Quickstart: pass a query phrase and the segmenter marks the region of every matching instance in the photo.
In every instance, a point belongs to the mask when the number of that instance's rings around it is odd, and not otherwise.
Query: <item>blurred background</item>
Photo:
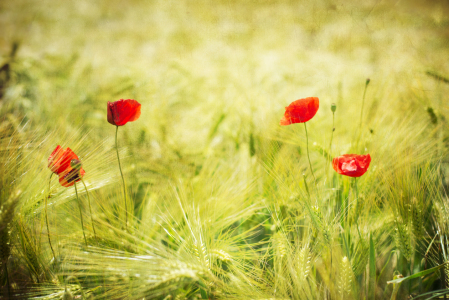
[[[325,262],[334,259],[352,264],[360,289],[354,300],[364,293],[370,238],[375,237],[377,272],[376,299],[393,293],[393,287],[385,282],[400,272],[405,276],[422,270],[418,261],[434,249],[434,259],[426,268],[446,262],[429,243],[440,226],[449,234],[449,221],[435,217],[447,215],[448,156],[449,138],[449,1],[328,1],[267,1],[204,1],[138,0],[85,1],[16,0],[0,2],[0,148],[12,171],[3,177],[2,184],[16,193],[23,221],[17,221],[11,259],[15,288],[38,282],[55,283],[62,292],[61,270],[54,264],[48,244],[30,252],[22,249],[25,229],[41,237],[43,203],[48,187],[55,215],[50,232],[61,240],[84,244],[75,214],[74,189],[62,189],[56,181],[48,183],[47,159],[57,144],[74,149],[84,163],[86,184],[92,192],[93,208],[104,242],[89,259],[77,245],[71,248],[80,267],[94,272],[90,281],[81,276],[77,288],[108,299],[119,299],[128,292],[128,280],[114,291],[117,271],[99,272],[117,264],[122,251],[130,256],[145,253],[161,240],[161,249],[167,248],[169,264],[157,272],[150,268],[145,272],[163,282],[179,256],[183,263],[198,264],[197,238],[204,235],[209,253],[219,253],[230,266],[216,269],[227,274],[225,281],[211,275],[203,282],[221,285],[223,298],[251,294],[255,300],[273,297],[300,298],[287,282],[279,288],[286,269],[276,270],[275,257],[296,257],[301,248],[315,253],[304,261],[313,261],[315,295],[337,295],[339,291],[330,278],[342,275]],[[320,97],[320,108],[314,118],[307,123],[312,163],[319,181],[316,190],[325,195],[314,204],[327,226],[312,230],[310,235],[294,233],[312,222],[297,198],[305,199],[306,181],[301,175],[310,171],[305,155],[306,140],[302,126],[278,126],[286,105],[297,99],[312,96]],[[339,222],[345,200],[354,198],[349,180],[330,174],[329,158],[345,153],[372,154],[372,165],[359,184],[363,207],[359,234],[352,228],[354,251],[344,252]],[[140,119],[119,128],[119,146],[130,196],[136,232],[148,244],[142,245],[131,239],[118,220],[123,217],[120,180],[114,146],[115,128],[106,121],[106,103],[122,99],[135,99],[143,105]],[[413,205],[421,208],[429,234],[417,231],[415,270],[410,260],[391,259],[390,251],[401,248],[391,237],[414,218],[408,213]],[[182,294],[187,298],[205,288],[195,272],[193,288]],[[414,287],[421,292],[444,287],[444,278],[430,280],[425,289]],[[148,268],[141,256],[135,265],[123,265],[123,270]],[[28,255],[42,259],[41,273],[35,272]],[[183,208],[195,222],[195,233],[186,229],[187,218]],[[117,261],[108,260],[101,249],[114,249]],[[333,233],[333,243],[319,238],[327,229]],[[211,269],[204,256],[200,262],[201,272]],[[281,241],[285,228],[290,253]],[[329,107],[336,102],[335,124]],[[253,230],[258,232],[252,237],[242,235]],[[110,280],[107,294],[103,279]],[[231,277],[231,258],[236,266]],[[160,297],[170,289],[157,290]],[[332,127],[336,128],[330,147]],[[136,291],[135,298],[145,296]]]
[[[249,145],[250,136],[271,136],[285,107],[295,99],[310,96],[319,96],[322,106],[316,117],[319,124],[331,125],[329,106],[334,101],[338,106],[336,122],[341,122],[339,133],[352,130],[357,126],[361,100],[366,78],[371,78],[372,91],[368,95],[366,122],[372,126],[385,109],[378,103],[395,102],[403,113],[410,105],[417,104],[423,109],[448,110],[442,92],[436,90],[437,81],[427,74],[447,76],[449,67],[449,1],[148,1],[86,1],[66,2],[17,0],[0,2],[0,50],[2,70],[1,85],[1,113],[11,122],[31,121],[34,126],[47,130],[57,127],[63,132],[94,130],[91,139],[100,139],[113,136],[113,129],[106,121],[106,101],[133,98],[142,103],[142,116],[139,121],[124,127],[126,142],[146,149],[146,158],[155,160],[162,155],[186,156],[236,150],[240,144]],[[322,133],[317,138],[325,139]]]

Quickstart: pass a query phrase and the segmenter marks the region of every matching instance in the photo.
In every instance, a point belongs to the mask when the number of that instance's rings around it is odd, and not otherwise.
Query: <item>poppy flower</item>
[[[78,161],[78,156],[69,148],[68,147],[65,151],[58,145],[48,158],[48,166],[52,172],[58,175],[65,172],[69,167],[70,169],[70,163],[72,159],[77,159]]]
[[[363,175],[367,170],[371,162],[371,158],[369,154],[365,155],[349,154],[344,154],[344,155],[334,158],[332,164],[335,171],[340,174],[352,177],[359,177]]]
[[[136,120],[140,117],[141,113],[141,104],[135,100],[131,99],[121,99],[112,103],[108,101],[107,108],[107,119],[110,124],[118,126],[124,126],[127,122],[131,122]]]
[[[319,101],[318,97],[306,97],[308,98],[299,99],[293,102],[284,109],[286,109],[283,117],[280,121],[280,125],[288,125],[296,123],[303,123],[308,121],[313,118],[317,111],[319,107]]]

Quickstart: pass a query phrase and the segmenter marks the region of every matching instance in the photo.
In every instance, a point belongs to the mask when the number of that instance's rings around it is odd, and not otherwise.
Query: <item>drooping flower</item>
[[[141,113],[141,104],[135,100],[131,99],[121,99],[112,103],[108,101],[107,108],[107,119],[110,124],[118,126],[124,126],[127,122],[131,122],[136,120],[140,117]]]
[[[75,159],[78,160],[78,156],[69,148],[68,147],[65,151],[58,145],[49,157],[48,160],[48,166],[52,172],[58,175],[65,172],[69,167],[70,169],[70,164],[71,160]]]
[[[308,121],[314,117],[319,107],[319,101],[318,97],[306,97],[308,98],[299,99],[293,102],[284,109],[286,109],[283,117],[280,121],[280,125],[284,126],[296,123],[303,123]]]
[[[369,154],[365,155],[349,154],[344,154],[344,155],[334,158],[332,164],[335,171],[340,174],[352,177],[359,177],[363,175],[367,170],[371,162],[371,158]]]

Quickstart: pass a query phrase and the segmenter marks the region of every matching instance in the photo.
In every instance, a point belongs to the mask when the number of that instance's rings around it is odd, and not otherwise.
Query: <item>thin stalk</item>
[[[330,245],[330,274],[329,279],[331,283],[332,281],[332,245]]]
[[[364,91],[362,101],[362,105],[361,109],[360,120],[359,125],[360,123],[360,129],[362,125],[362,123],[363,111],[365,99],[367,88],[369,84],[370,80],[371,79],[367,79],[366,82]]]
[[[83,233],[83,234],[85,241],[87,247],[87,244],[88,246],[87,241],[84,230],[83,220],[82,211],[81,202],[80,202],[77,190],[76,181],[75,181],[74,185],[75,187],[76,195],[79,206],[80,213],[80,217]]]
[[[303,125],[304,124],[306,136],[307,153],[309,163],[311,172],[314,178],[315,186],[317,190],[318,193],[318,191],[317,184],[315,174],[314,174],[310,158],[309,154],[308,139],[308,134],[306,124],[304,121]]]
[[[47,201],[50,196],[51,188],[51,179],[53,175],[53,173],[51,173],[49,180],[49,189],[48,194],[45,198],[45,215],[47,230],[47,234],[50,247],[53,254],[53,257],[56,259],[55,253],[51,242],[49,226],[48,215],[48,206]]]
[[[412,258],[410,258],[409,267],[409,271],[410,275],[409,276],[413,275],[413,269],[412,262]],[[409,285],[408,287],[409,291],[409,295],[411,295],[411,284],[412,280],[409,280]],[[445,296],[444,298],[446,298]]]
[[[356,196],[356,222],[357,224],[358,216],[358,205],[359,201],[357,184],[357,177],[355,177],[354,180],[354,188]]]
[[[125,181],[122,170],[119,155],[117,138],[118,128],[119,128],[117,125],[115,139],[117,156],[119,165],[119,167],[123,183],[124,194],[125,204],[125,230],[127,230],[128,217],[127,204],[126,186]]]
[[[363,113],[365,99],[367,88],[370,82],[370,78],[366,79],[365,87],[362,100],[362,104],[360,116],[359,129],[359,134],[357,139],[356,148],[357,150],[362,131],[362,127]]]
[[[81,177],[81,180],[85,188],[88,199],[89,206],[91,218],[91,221],[94,234],[95,239],[97,238],[96,235],[96,233],[94,225],[92,210],[91,205],[90,196],[86,185],[83,179]]]
[[[358,224],[359,212],[359,200],[357,184],[357,177],[355,177],[354,180],[354,188],[356,196],[356,213],[355,211],[356,216],[355,220],[356,226],[360,239],[362,238],[361,235]]]
[[[331,163],[332,155],[331,157],[332,146],[333,136],[335,129],[335,112],[331,112],[333,113],[333,118],[332,129],[330,142],[329,146],[328,155],[328,161],[329,165],[328,170],[328,174],[329,176],[330,166],[331,168]]]
[[[7,283],[8,297],[11,298],[11,292],[9,276],[7,265],[8,259],[8,257],[4,263],[4,269],[6,277]]]
[[[335,114],[333,111],[333,116],[332,129],[330,142],[328,154],[329,158],[330,161],[331,155],[332,145],[334,130],[335,132]]]

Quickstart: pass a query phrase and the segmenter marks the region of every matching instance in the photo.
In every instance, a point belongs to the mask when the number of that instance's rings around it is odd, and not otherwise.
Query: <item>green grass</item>
[[[448,146],[449,10],[448,3],[351,1],[160,1],[59,2],[18,0],[0,2],[0,182],[0,274],[1,296],[6,299],[299,299],[394,299],[443,297],[449,290]],[[73,149],[81,159],[92,206],[92,216],[83,184],[77,184],[87,244],[84,239],[74,187],[63,188],[47,167],[47,158],[57,145]],[[126,227],[125,201],[115,146],[115,128],[106,121],[106,102],[132,98],[143,104],[140,120],[124,125],[118,132],[119,153],[127,186],[128,223]],[[307,124],[311,164],[317,180],[316,186],[307,159],[305,131],[302,125],[278,126],[285,107],[294,100],[312,95],[320,98],[320,110]],[[368,172],[357,180],[334,173],[328,159],[346,153],[371,154],[372,160]],[[333,123],[331,103],[336,103],[334,131],[330,148]],[[47,231],[45,212],[47,204],[49,226]]]

